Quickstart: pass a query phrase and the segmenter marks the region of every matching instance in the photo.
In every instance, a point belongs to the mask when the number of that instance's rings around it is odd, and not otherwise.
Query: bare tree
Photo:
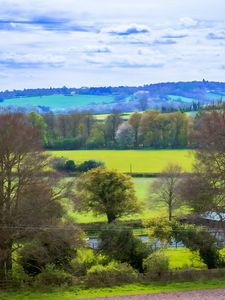
[[[60,178],[52,173],[50,177],[46,169],[48,163],[49,157],[41,151],[40,144],[40,133],[38,128],[29,124],[26,116],[19,114],[5,113],[0,116],[0,280],[9,278],[12,271],[12,254],[16,247],[29,236],[33,236],[39,227],[47,227],[55,226],[57,220],[62,216],[63,212],[62,208],[58,200],[67,194],[67,188],[60,187]]]
[[[181,171],[182,171],[180,166],[175,164],[169,164],[162,172],[160,177],[153,183],[153,186],[151,186],[151,190],[156,193],[156,197],[157,201],[158,201],[165,204],[168,210],[168,217],[170,221],[172,218],[173,211],[174,209],[179,207],[180,206],[180,202],[176,191],[178,183],[180,179]]]
[[[203,213],[211,213],[222,222],[225,220],[225,110],[219,110],[221,111],[203,112],[198,119],[195,125],[195,138],[198,149],[195,155],[195,161],[193,167],[193,174],[185,177],[180,184],[179,190],[182,197],[196,212]]]

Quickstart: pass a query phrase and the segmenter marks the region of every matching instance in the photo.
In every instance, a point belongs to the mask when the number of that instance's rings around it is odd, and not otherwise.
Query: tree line
[[[191,146],[191,136],[193,125],[193,119],[181,112],[161,113],[155,110],[148,110],[142,113],[134,112],[127,121],[124,120],[121,113],[115,112],[109,115],[102,121],[98,121],[94,115],[90,113],[76,113],[60,115],[48,114],[40,115],[34,112],[28,114],[28,118],[31,123],[39,126],[42,134],[42,141],[45,148],[50,149],[70,150],[83,149],[133,149],[156,148],[183,148]]]

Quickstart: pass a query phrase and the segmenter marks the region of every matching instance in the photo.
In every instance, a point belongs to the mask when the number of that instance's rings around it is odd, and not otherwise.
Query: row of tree
[[[158,111],[149,110],[143,113],[134,113],[129,117],[128,121],[124,121],[120,113],[114,113],[107,116],[105,120],[101,122],[97,121],[94,115],[87,113],[75,113],[67,115],[56,115],[50,114],[40,115],[36,113],[30,113],[28,116],[30,122],[34,125],[38,125],[41,130],[42,134],[43,143],[46,148],[53,149],[121,149],[154,148],[175,148],[188,147],[192,144],[190,138],[192,130],[192,119],[185,114],[180,112],[175,112],[163,114]]]

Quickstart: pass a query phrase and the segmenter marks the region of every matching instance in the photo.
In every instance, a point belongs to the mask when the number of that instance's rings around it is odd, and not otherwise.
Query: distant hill
[[[213,82],[202,80],[204,81],[182,82],[175,82],[152,84],[140,86],[98,87],[68,88],[67,87],[43,89],[30,89],[7,91],[0,92],[0,107],[9,108],[12,110],[21,109],[25,111],[37,110],[42,113],[46,113],[51,112],[58,113],[62,112],[67,113],[71,111],[89,111],[97,113],[108,113],[113,110],[117,110],[129,112],[140,110],[151,109],[170,110],[174,109],[195,110],[200,106],[218,102],[224,101],[225,97],[225,82]]]

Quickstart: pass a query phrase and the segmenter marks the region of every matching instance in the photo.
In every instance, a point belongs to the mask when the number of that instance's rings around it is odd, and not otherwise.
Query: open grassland
[[[108,96],[83,95],[76,94],[71,96],[59,95],[55,95],[35,97],[20,97],[11,99],[7,99],[0,103],[2,107],[5,107],[11,106],[16,107],[24,107],[29,108],[41,106],[43,107],[47,107],[53,111],[75,109],[93,104],[97,104],[110,103],[114,101],[114,97],[110,95]]]
[[[185,248],[170,248],[165,250],[165,254],[169,259],[169,267],[171,270],[178,269],[188,269],[192,268],[199,269],[205,269],[207,268],[205,264],[202,261],[198,253],[192,253],[189,249]]]
[[[105,162],[106,167],[116,169],[122,172],[128,172],[132,171],[134,174],[135,172],[142,173],[156,173],[161,172],[164,167],[169,163],[176,163],[181,165],[185,172],[191,171],[191,167],[193,160],[193,151],[187,150],[74,150],[72,151],[52,151],[50,152],[53,156],[62,157],[73,160],[78,163],[80,163],[86,160],[97,160]]]
[[[130,215],[121,219],[124,220],[130,220],[145,219],[157,217],[167,217],[167,210],[165,206],[157,201],[151,193],[150,197],[150,189],[151,185],[155,179],[149,178],[133,178],[135,186],[137,198],[141,202],[143,207],[140,213]],[[96,216],[92,212],[84,213],[80,213],[74,212],[72,206],[67,203],[65,205],[68,212],[69,217],[70,217],[74,220],[79,223],[83,223],[100,222],[100,221],[104,222],[108,221],[104,215]],[[186,207],[182,207],[182,208],[175,210],[175,215],[186,214],[188,211]]]
[[[221,280],[217,279],[217,280],[198,281],[188,282],[181,282],[159,283],[133,284],[109,288],[86,289],[82,288],[60,288],[53,290],[49,291],[49,289],[46,291],[32,291],[32,290],[13,292],[0,292],[0,300],[62,300],[70,300],[82,298],[92,298],[108,296],[107,297],[134,295],[152,294],[156,293],[165,292],[187,291],[219,288],[224,288],[225,284],[225,280]]]

